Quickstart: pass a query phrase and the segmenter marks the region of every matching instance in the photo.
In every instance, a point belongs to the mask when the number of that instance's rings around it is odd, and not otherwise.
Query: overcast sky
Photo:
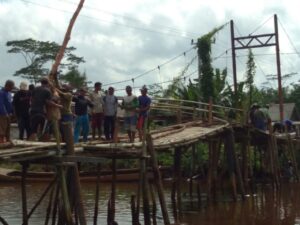
[[[282,67],[282,74],[300,72],[300,17],[299,13],[300,1],[296,0],[255,0],[249,1],[233,0],[229,1],[221,0],[198,1],[194,0],[112,0],[108,1],[90,0],[85,0],[85,4],[74,26],[69,46],[77,47],[76,54],[85,58],[86,62],[79,67],[82,72],[86,72],[88,79],[93,82],[98,81],[107,84],[134,78],[148,71],[152,71],[132,81],[112,85],[119,90],[128,84],[137,87],[148,84],[167,81],[180,74],[183,69],[196,54],[196,50],[192,48],[191,39],[196,39],[214,28],[227,23],[232,19],[235,24],[236,36],[247,35],[255,31],[254,34],[269,33],[274,32],[273,15],[277,13],[279,20],[279,33]],[[12,76],[16,70],[26,65],[21,55],[7,53],[6,41],[30,38],[43,41],[53,41],[61,43],[73,12],[77,6],[78,0],[0,0],[0,51],[1,73],[0,80],[2,84],[8,79],[14,79],[18,85],[21,79]],[[230,28],[228,24],[216,35],[216,42],[213,47],[212,55],[217,58],[214,62],[215,67],[223,69],[228,68],[228,81],[232,83],[232,76],[230,34]],[[274,48],[253,49],[257,66],[256,85],[277,87],[275,82],[266,82],[266,76],[270,74],[276,74],[275,53]],[[238,80],[243,80],[245,72],[245,63],[247,50],[237,51]],[[198,75],[194,72],[197,68],[196,60],[186,74],[193,78]],[[285,85],[299,80],[299,73],[289,80],[284,82]],[[165,63],[177,56],[177,58],[166,64]]]

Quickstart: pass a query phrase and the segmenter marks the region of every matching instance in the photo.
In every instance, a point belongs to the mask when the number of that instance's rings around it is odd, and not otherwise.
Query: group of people
[[[272,122],[271,118],[269,114],[269,106],[268,104],[263,107],[255,103],[251,106],[249,113],[249,123],[253,125],[254,127],[264,131],[268,130],[274,132],[282,133],[286,131],[291,133],[294,129],[293,123],[290,119],[286,119],[281,122]]]
[[[124,127],[128,135],[129,142],[134,142],[136,130],[138,130],[139,140],[143,140],[143,128],[150,108],[151,100],[147,95],[147,86],[141,87],[141,96],[137,97],[133,94],[130,86],[126,86],[126,94],[122,99],[121,105],[118,99],[114,94],[114,88],[110,86],[104,94],[101,90],[102,85],[99,81],[94,84],[94,90],[90,93],[84,88],[77,90],[76,94],[73,94],[71,89],[67,84],[59,88],[53,86],[47,78],[42,78],[40,86],[36,87],[32,85],[28,86],[26,82],[21,82],[19,90],[12,96],[11,92],[14,87],[14,82],[10,80],[6,81],[4,88],[0,92],[0,143],[10,142],[10,118],[14,115],[17,119],[19,131],[19,139],[24,139],[26,134],[26,139],[31,140],[39,140],[43,137],[49,138],[49,134],[53,135],[58,143],[63,139],[62,124],[69,122],[74,124],[74,143],[79,142],[81,134],[84,142],[88,140],[88,136],[90,132],[90,123],[92,130],[92,139],[96,140],[96,130],[98,133],[98,139],[102,139],[102,125],[106,141],[112,141],[115,136],[115,127],[117,116],[118,107],[124,110]],[[74,102],[74,109],[72,109],[72,102]]]

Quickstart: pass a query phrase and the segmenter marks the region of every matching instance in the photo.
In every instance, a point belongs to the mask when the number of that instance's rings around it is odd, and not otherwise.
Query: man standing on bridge
[[[137,125],[137,127],[139,135],[139,140],[142,141],[144,137],[144,128],[145,122],[148,116],[148,111],[150,108],[151,100],[147,95],[148,88],[144,85],[140,90],[141,92],[141,96],[138,97],[139,107],[139,111],[138,109],[139,115]]]
[[[138,106],[138,101],[136,96],[132,94],[132,90],[131,86],[126,86],[126,90],[127,96],[124,96],[122,104],[122,109],[124,109],[124,127],[128,134],[130,144],[131,143],[133,143],[135,138],[136,128],[137,119],[136,114],[136,110]]]
[[[0,143],[10,142],[10,117],[13,113],[12,100],[11,92],[14,87],[14,82],[11,80],[7,80],[4,87],[0,92]]]

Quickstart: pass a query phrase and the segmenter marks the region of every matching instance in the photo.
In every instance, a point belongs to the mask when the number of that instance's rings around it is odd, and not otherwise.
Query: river
[[[232,202],[229,197],[221,197],[217,203],[203,203],[199,209],[196,201],[191,203],[187,193],[183,193],[183,211],[180,215],[181,222],[188,225],[263,225],[267,224],[272,225],[300,225],[300,184],[284,184],[279,192],[273,192],[269,186],[261,187],[255,196],[248,196],[245,201]],[[21,194],[21,189],[19,184],[5,183],[0,184],[0,216],[4,218],[10,225],[20,225],[22,221]],[[117,183],[116,220],[119,225],[127,225],[131,224],[130,200],[130,196],[136,192],[136,184],[132,183]],[[93,218],[95,187],[95,183],[83,183],[82,186],[88,224],[92,224]],[[102,184],[100,192],[100,201],[99,224],[106,224],[106,217],[107,203],[110,187],[108,184]],[[27,185],[28,203],[29,210],[32,207],[46,187],[46,184],[40,183],[33,183]],[[45,214],[48,200],[43,202],[30,219],[30,225],[39,225],[44,223]],[[167,203],[171,219],[173,220],[171,203],[170,202],[170,191],[167,187],[166,194]],[[160,212],[158,210],[158,224],[162,224],[162,220]]]

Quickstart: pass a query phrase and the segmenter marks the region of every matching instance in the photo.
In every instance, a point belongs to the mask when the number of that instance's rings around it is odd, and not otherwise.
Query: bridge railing
[[[153,112],[157,111],[164,112],[175,115],[178,123],[181,123],[182,119],[190,116],[193,120],[197,119],[201,119],[207,121],[211,123],[214,117],[226,120],[232,122],[243,122],[245,115],[244,111],[240,109],[224,106],[212,104],[212,99],[207,103],[196,101],[175,99],[165,98],[153,98],[151,108]]]

